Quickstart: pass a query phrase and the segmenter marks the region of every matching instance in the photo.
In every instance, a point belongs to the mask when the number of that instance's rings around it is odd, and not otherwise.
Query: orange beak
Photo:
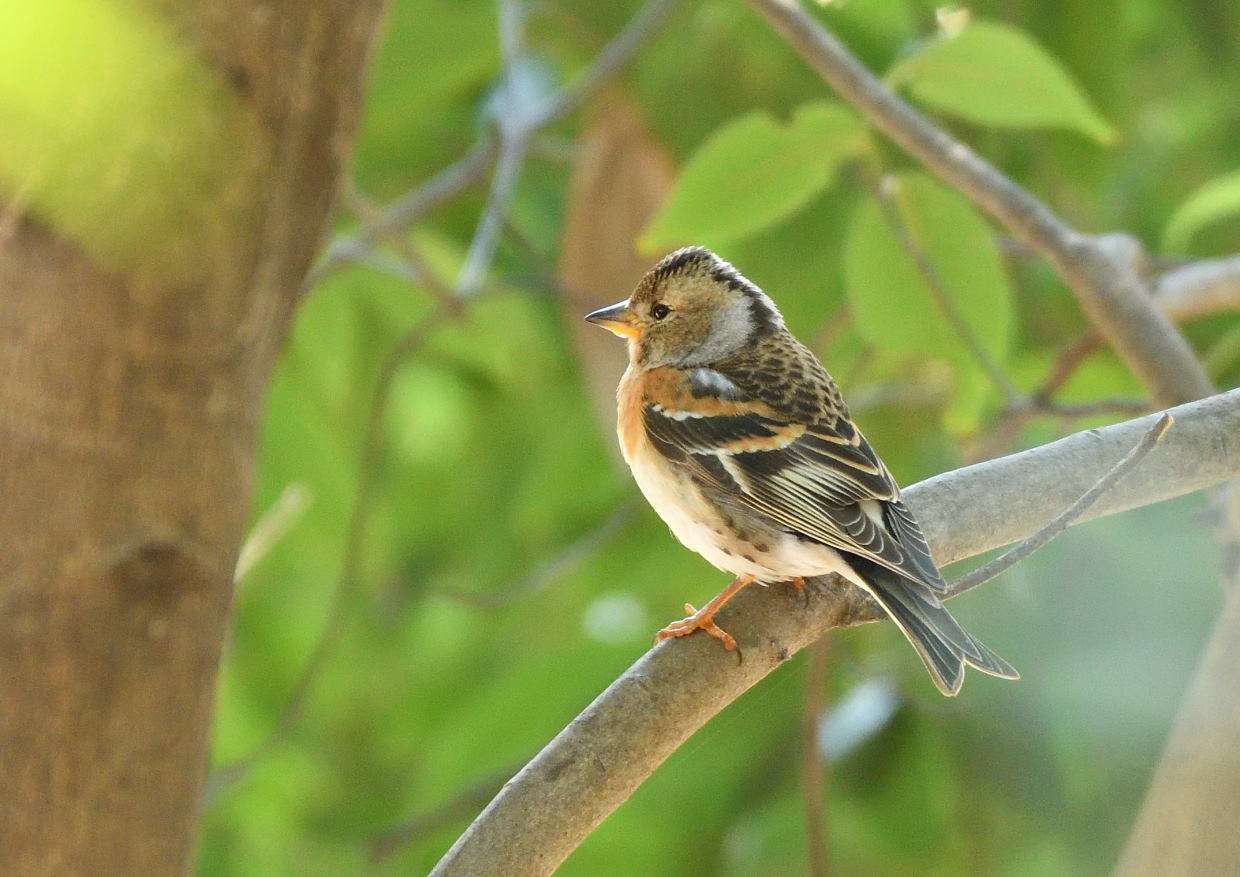
[[[608,330],[618,336],[628,338],[636,338],[638,334],[638,329],[635,323],[634,315],[626,300],[594,311],[584,316],[585,320]]]

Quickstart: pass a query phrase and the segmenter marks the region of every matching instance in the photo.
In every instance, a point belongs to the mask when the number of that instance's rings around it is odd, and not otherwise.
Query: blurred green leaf
[[[1199,187],[1176,208],[1166,225],[1161,246],[1163,252],[1170,254],[1187,252],[1189,243],[1199,230],[1220,220],[1240,214],[1240,171],[1234,171],[1211,180]]]
[[[494,37],[495,13],[492,4],[451,0],[420,0],[416,3],[398,2],[389,4],[384,38],[375,51],[354,160],[355,173],[362,188],[373,194],[393,195],[407,188],[412,181],[430,174],[465,150],[477,132],[476,96],[499,71],[498,44]]]
[[[938,301],[935,292],[892,227],[881,206],[874,198],[861,202],[852,217],[843,255],[846,292],[860,333],[879,350],[947,360],[955,367],[956,397],[965,407],[953,411],[953,426],[967,429],[986,399],[973,384],[985,376]],[[1014,308],[1009,280],[989,226],[964,199],[920,172],[905,172],[887,180],[899,219],[914,246],[928,256],[946,294],[981,346],[996,362],[1003,363],[1010,350]]]
[[[0,4],[0,181],[0,198],[14,199],[70,237],[113,270],[127,271],[139,266],[183,283],[207,271],[221,244],[213,212],[235,207],[250,181],[246,150],[263,148],[254,117],[217,69],[161,15],[142,4],[121,4],[97,0],[50,0],[35,4]]]
[[[686,164],[672,193],[639,239],[639,249],[649,254],[669,246],[698,241],[713,246],[757,233],[790,215],[824,189],[844,162],[860,153],[865,148],[864,127],[855,115],[837,103],[814,102],[798,108],[787,126],[758,110],[733,120],[712,134]]]
[[[886,76],[891,87],[905,87],[919,100],[936,109],[982,125],[1021,128],[1064,128],[1077,131],[1102,144],[1111,144],[1117,136],[1111,125],[1096,111],[1085,94],[1059,62],[1027,34],[1011,26],[995,22],[974,21],[956,35],[936,37],[895,65]]]

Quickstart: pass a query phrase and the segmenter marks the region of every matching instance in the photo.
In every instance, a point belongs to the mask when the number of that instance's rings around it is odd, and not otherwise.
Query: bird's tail
[[[990,675],[1007,679],[1017,679],[1020,675],[1013,667],[962,628],[927,586],[913,581],[863,558],[848,557],[850,564],[868,585],[867,589],[898,626],[921,657],[936,685],[943,694],[953,696],[959,692],[963,679],[965,665],[970,665]]]

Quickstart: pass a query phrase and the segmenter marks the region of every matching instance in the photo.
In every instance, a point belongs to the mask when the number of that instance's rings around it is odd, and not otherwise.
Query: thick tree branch
[[[1112,245],[1112,236],[1090,236],[1077,232],[1035,197],[935,125],[885,87],[845,47],[794,0],[748,0],[751,4],[828,83],[879,130],[1006,227],[1016,238],[1047,258],[1071,287],[1089,317],[1161,405],[1170,405],[1206,396],[1214,390],[1200,364],[1168,318],[1152,305],[1128,252]]]
[[[592,703],[504,788],[435,868],[433,875],[504,874],[513,877],[550,874],[596,825],[629,796],[666,757],[717,712],[790,657],[830,629],[874,620],[871,604],[861,592],[835,579],[816,580],[814,598],[807,609],[791,588],[747,589],[724,610],[722,624],[737,638],[745,657],[741,664],[705,636],[665,642],[648,652]],[[1049,445],[937,476],[908,489],[904,495],[924,527],[939,564],[945,564],[1020,540],[1039,529],[1080,496],[1143,437],[1159,417],[1152,416],[1077,434]],[[1085,518],[1103,516],[1202,489],[1240,475],[1240,389],[1172,409],[1177,424],[1139,467],[1087,512]]]
[[[956,596],[997,577],[1047,544],[1076,522],[1102,497],[1108,493],[1139,464],[1163,437],[1174,421],[1171,415],[1164,413],[1155,423],[1136,446],[1074,503],[1036,532],[1005,553],[951,583],[949,596]]]
[[[1156,303],[1170,319],[1179,322],[1210,314],[1229,311],[1240,311],[1240,255],[1232,257],[1195,262],[1169,270],[1158,277],[1154,284],[1154,298]]]

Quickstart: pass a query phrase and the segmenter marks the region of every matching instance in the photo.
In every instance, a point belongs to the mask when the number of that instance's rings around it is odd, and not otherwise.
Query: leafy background
[[[711,245],[769,291],[843,384],[868,435],[903,483],[1122,416],[1009,418],[1001,394],[952,326],[893,226],[929,257],[958,314],[1012,384],[1029,394],[1087,325],[1074,300],[1045,265],[1014,251],[971,206],[870,133],[743,4],[724,0],[685,3],[593,107],[535,137],[483,293],[432,327],[394,373],[372,453],[366,451],[371,404],[392,348],[440,305],[435,288],[391,269],[398,245],[329,275],[307,294],[268,398],[254,517],[286,524],[238,582],[235,627],[219,687],[213,782],[200,843],[200,874],[425,874],[496,787],[647,648],[652,631],[723,586],[725,577],[676,544],[619,467],[606,421],[606,357],[619,353],[609,336],[579,333],[576,315],[628,290],[566,289],[555,271],[571,248],[587,274],[617,251],[646,263],[686,241]],[[828,753],[823,808],[832,865],[841,874],[1099,874],[1113,865],[1219,604],[1216,554],[1196,497],[1081,526],[995,583],[952,604],[962,621],[1024,672],[1016,685],[972,674],[958,700],[940,699],[913,653],[889,624],[830,637],[820,741]],[[941,15],[921,0],[849,0],[815,11],[871,69],[1084,230],[1127,229],[1170,260],[1240,251],[1240,103],[1240,10],[1223,0],[1160,4],[1136,0],[993,0]],[[790,875],[806,868],[801,747],[808,686],[804,654],[746,695],[687,744],[561,868],[564,875]],[[368,206],[398,197],[465,153],[492,121],[500,62],[493,2],[394,0],[376,58],[341,236],[365,222]],[[633,4],[545,2],[530,7],[523,77],[537,98],[572,80],[638,8]],[[574,182],[574,157],[621,116],[631,122],[619,144],[669,168],[651,218],[623,239],[584,240],[578,222],[625,211],[626,179],[612,179],[608,197]],[[406,238],[449,283],[460,268],[486,198],[483,184],[422,219]],[[1185,329],[1220,386],[1240,380],[1240,329],[1233,315],[1199,320]],[[1108,351],[1085,359],[1057,400],[1141,397],[1140,388]],[[294,719],[272,736],[308,662],[318,666]],[[347,547],[359,502],[364,510],[356,552]],[[247,771],[227,769],[262,746]]]

